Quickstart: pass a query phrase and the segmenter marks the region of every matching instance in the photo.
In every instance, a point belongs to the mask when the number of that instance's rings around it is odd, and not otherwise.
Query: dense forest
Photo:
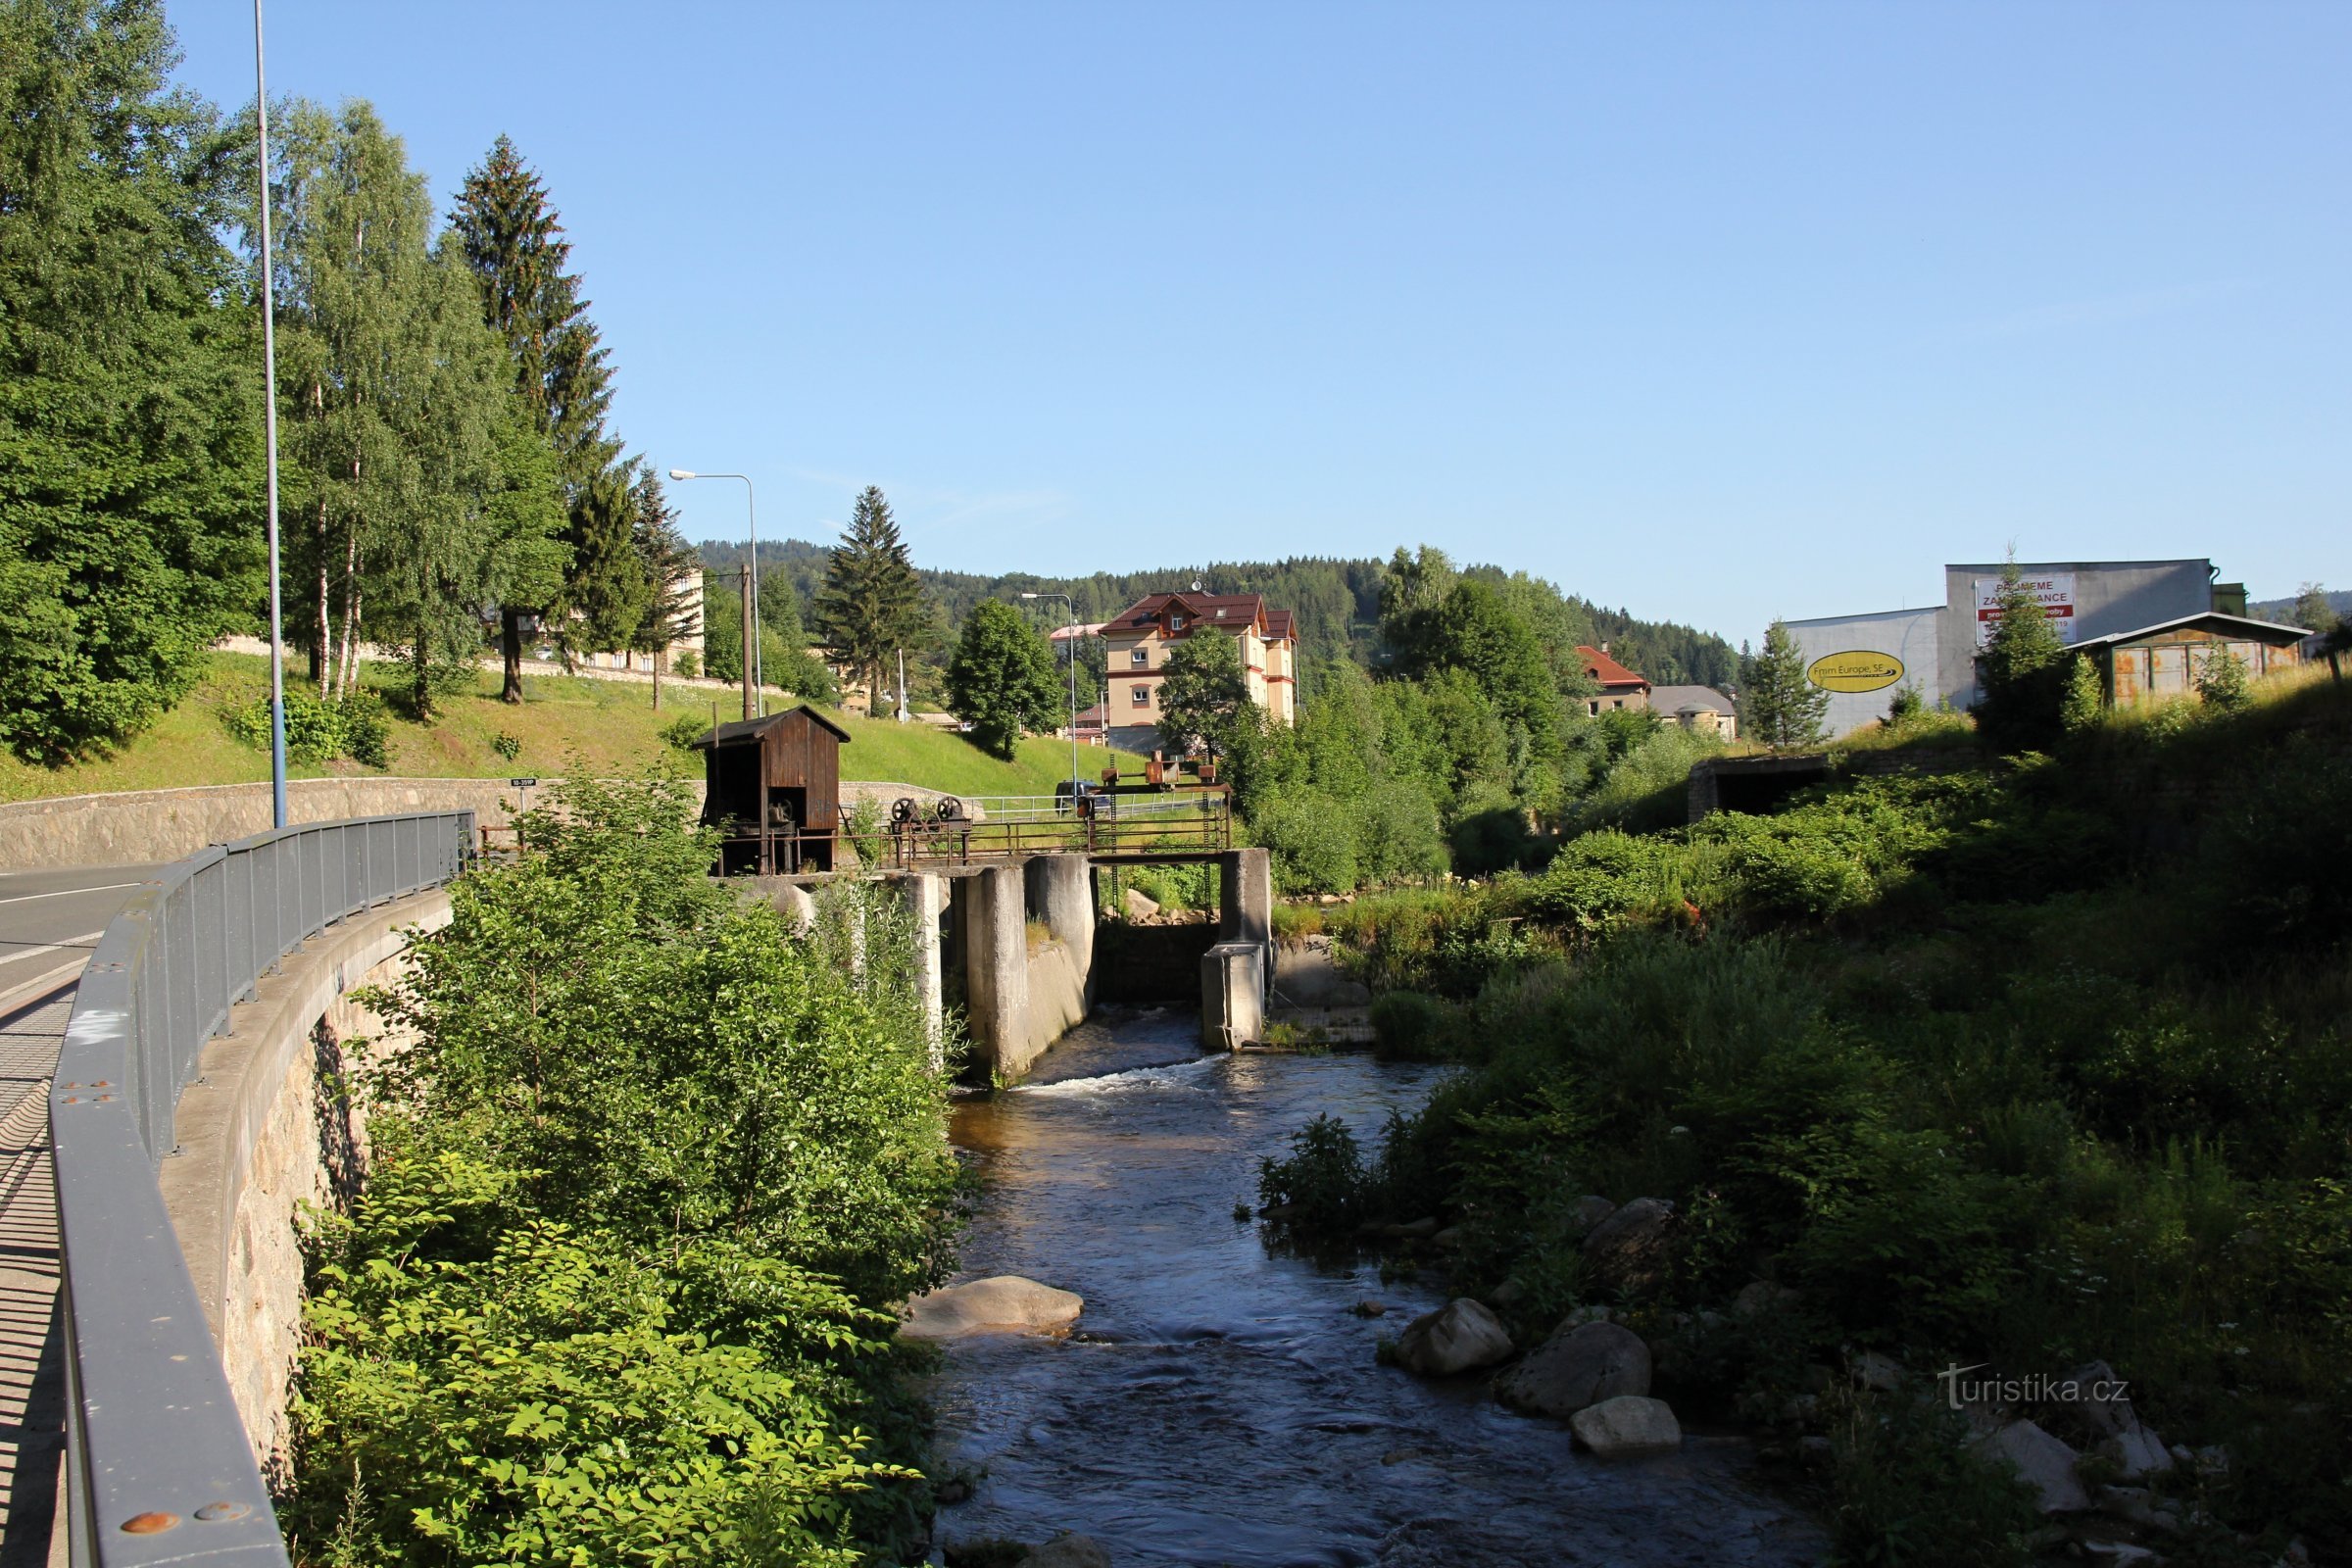
[[[1010,600],[1022,592],[1067,593],[1081,621],[1102,621],[1149,593],[1183,588],[1198,579],[1211,593],[1260,592],[1271,605],[1294,611],[1304,660],[1344,657],[1366,669],[1380,666],[1380,592],[1389,564],[1373,559],[1294,558],[1274,563],[1221,563],[1068,577],[1043,577],[1022,573],[987,575],[917,568],[926,595],[938,611],[935,651],[942,649],[971,610],[985,600]],[[1490,582],[1516,600],[1556,602],[1543,629],[1567,644],[1608,642],[1613,654],[1656,682],[1730,686],[1738,679],[1739,654],[1724,638],[1677,623],[1645,620],[1562,591],[1544,581],[1491,565],[1471,565],[1461,575]],[[832,555],[831,548],[799,540],[761,543],[760,554],[763,582],[788,581],[799,604],[808,605],[820,593]],[[711,570],[740,570],[747,554],[744,545],[706,541],[700,550]]]

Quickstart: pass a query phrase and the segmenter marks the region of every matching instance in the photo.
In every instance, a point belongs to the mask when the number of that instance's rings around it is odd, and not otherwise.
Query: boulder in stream
[[[945,1341],[982,1334],[1031,1332],[1054,1333],[1065,1330],[1080,1316],[1084,1299],[1077,1294],[1049,1287],[1023,1277],[1006,1275],[949,1286],[912,1298],[906,1306],[900,1334],[913,1340]]]
[[[1583,1255],[1604,1289],[1642,1294],[1661,1284],[1671,1263],[1670,1247],[1676,1208],[1670,1200],[1640,1197],[1612,1212],[1587,1235],[1582,1245]]]
[[[1665,1401],[1642,1396],[1628,1395],[1609,1398],[1575,1412],[1569,1419],[1576,1440],[1603,1459],[1669,1452],[1679,1449],[1683,1439],[1678,1421]]]
[[[1469,1298],[1457,1298],[1444,1307],[1415,1319],[1400,1335],[1396,1348],[1397,1362],[1407,1370],[1426,1376],[1450,1376],[1494,1365],[1510,1357],[1514,1348],[1503,1325],[1485,1305]]]
[[[1110,1568],[1111,1558],[1106,1548],[1093,1538],[1073,1533],[1065,1533],[1031,1550],[1021,1561],[1019,1568]]]
[[[1603,1321],[1583,1324],[1553,1337],[1496,1381],[1496,1393],[1503,1402],[1525,1412],[1565,1419],[1588,1406],[1622,1396],[1646,1396],[1650,1390],[1652,1366],[1650,1351],[1640,1336],[1618,1324]]]

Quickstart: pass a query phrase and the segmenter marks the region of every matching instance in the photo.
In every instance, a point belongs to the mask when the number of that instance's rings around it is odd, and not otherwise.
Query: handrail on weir
[[[81,978],[51,1089],[50,1115],[62,1257],[68,1414],[66,1530],[74,1568],[139,1568],[200,1557],[222,1568],[284,1568],[288,1560],[270,1498],[156,1180],[160,1161],[174,1149],[174,1109],[209,1039],[228,1029],[230,1010],[281,957],[348,916],[453,879],[473,856],[474,812],[465,809],[295,826],[210,848],[175,863],[139,891],[105,930]]]

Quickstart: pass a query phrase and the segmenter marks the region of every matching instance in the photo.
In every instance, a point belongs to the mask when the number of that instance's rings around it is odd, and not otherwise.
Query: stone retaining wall
[[[265,782],[69,796],[0,805],[0,872],[154,862],[180,858],[212,844],[224,843],[266,831],[271,827],[270,785]],[[502,779],[356,776],[288,781],[289,819],[295,824],[419,811],[473,809],[481,826],[505,826],[518,805],[518,794]],[[934,803],[942,793],[894,781],[843,781],[844,805],[870,799],[885,808],[903,795]],[[533,804],[546,804],[545,788],[560,781],[548,777],[530,793]],[[698,778],[690,783],[698,803],[704,787]]]
[[[197,1080],[182,1093],[173,1123],[179,1149],[161,1163],[159,1184],[258,1461],[273,1482],[282,1478],[286,1455],[286,1395],[300,1337],[305,1269],[300,1242],[302,1205],[339,1206],[356,1194],[368,1156],[364,1113],[347,1090],[357,1041],[369,1040],[378,1053],[404,1044],[349,995],[364,986],[389,984],[406,971],[410,929],[436,930],[449,921],[449,896],[435,889],[350,918],[314,940],[259,984],[257,1001],[232,1008],[231,1032],[206,1045]]]

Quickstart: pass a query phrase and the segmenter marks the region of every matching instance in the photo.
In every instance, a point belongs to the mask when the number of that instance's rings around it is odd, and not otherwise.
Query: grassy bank
[[[2120,716],[2061,750],[1952,774],[1840,780],[1767,817],[1725,816],[1658,834],[1587,833],[1539,874],[1359,903],[1324,917],[1374,985],[1385,1050],[1462,1060],[1468,1069],[1375,1150],[1333,1150],[1328,1128],[1270,1175],[1270,1195],[1325,1216],[1334,1234],[1431,1215],[1457,1228],[1456,1285],[1498,1302],[1526,1344],[1580,1305],[1605,1305],[1657,1344],[1671,1396],[1696,1409],[1832,1443],[1835,1460],[1819,1481],[1844,1562],[2024,1562],[2048,1544],[1986,1460],[1904,1401],[1864,1407],[1822,1393],[1861,1349],[1894,1357],[1923,1396],[1945,1365],[2050,1376],[2100,1358],[2128,1382],[2136,1410],[2166,1440],[2227,1456],[2153,1477],[2156,1498],[2179,1503],[2175,1561],[2271,1563],[2297,1538],[2323,1562],[2352,1555],[2352,693],[2306,680],[2231,714],[2183,704]],[[1580,1247],[1575,1206],[1585,1194],[1674,1202],[1669,1263],[1646,1281],[1604,1285]],[[1761,1313],[1734,1305],[1758,1281],[1795,1293]],[[2085,1480],[2121,1479],[2093,1454]]]
[[[390,711],[383,768],[368,767],[346,759],[289,765],[294,778],[378,773],[421,777],[504,777],[517,773],[556,774],[577,763],[601,776],[623,776],[670,761],[692,770],[694,757],[663,740],[663,727],[712,711],[708,691],[665,686],[663,709],[657,714],[646,683],[526,673],[524,704],[499,703],[497,675],[484,672],[473,690],[452,696],[429,724],[417,724]],[[198,688],[148,731],[109,756],[52,769],[0,755],[0,801],[196,785],[267,781],[269,755],[232,735],[227,717],[268,698],[268,661],[246,655],[215,654]],[[1043,738],[1024,739],[1010,762],[990,757],[959,734],[934,726],[837,716],[854,737],[842,760],[845,777],[904,782],[963,795],[1048,795],[1069,772],[1068,743]],[[1082,746],[1079,765],[1089,776],[1101,770],[1107,753]],[[731,695],[718,704],[722,720],[741,711]],[[512,758],[500,750],[501,736],[513,740]]]

